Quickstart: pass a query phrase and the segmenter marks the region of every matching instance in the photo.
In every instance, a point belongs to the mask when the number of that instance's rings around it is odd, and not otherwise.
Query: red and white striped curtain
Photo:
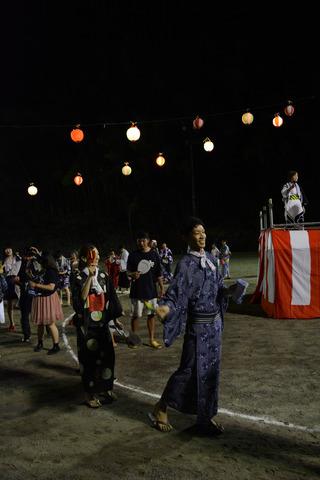
[[[258,283],[252,301],[257,301],[260,297],[262,307],[269,316],[275,318],[292,318],[307,319],[320,317],[320,230],[269,230],[261,232],[259,240],[259,268]]]

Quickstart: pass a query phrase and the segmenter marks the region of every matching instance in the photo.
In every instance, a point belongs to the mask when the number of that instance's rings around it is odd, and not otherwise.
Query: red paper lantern
[[[84,138],[84,134],[82,130],[80,128],[76,128],[72,130],[70,134],[72,140],[77,143],[81,142]]]
[[[80,173],[76,173],[78,174],[74,177],[74,183],[78,186],[80,186],[83,182],[83,178],[81,174]]]
[[[202,128],[204,124],[204,120],[198,116],[196,116],[196,117],[193,121],[193,127],[194,129],[198,129]]]
[[[294,106],[293,106],[291,101],[288,101],[288,105],[284,108],[284,112],[287,116],[291,117],[294,113],[295,109]]]

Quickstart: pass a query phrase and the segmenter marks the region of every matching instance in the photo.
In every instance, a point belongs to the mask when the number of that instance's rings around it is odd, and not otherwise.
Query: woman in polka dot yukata
[[[117,296],[111,280],[107,273],[99,269],[99,253],[96,247],[92,245],[88,245],[81,248],[79,255],[79,272],[74,276],[72,289],[73,297],[73,305],[76,312],[76,318],[75,322],[77,329],[78,357],[83,386],[86,393],[86,404],[92,408],[99,408],[102,404],[99,397],[103,397],[107,401],[112,401],[117,398],[113,391],[115,355],[108,323],[112,319],[118,327],[123,328],[116,319],[121,316],[123,310]]]

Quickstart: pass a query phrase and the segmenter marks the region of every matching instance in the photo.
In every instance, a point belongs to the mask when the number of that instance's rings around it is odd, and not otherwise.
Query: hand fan
[[[150,261],[146,260],[147,259],[142,259],[139,263],[137,267],[137,271],[141,273],[142,274],[146,274],[150,269],[151,268]]]

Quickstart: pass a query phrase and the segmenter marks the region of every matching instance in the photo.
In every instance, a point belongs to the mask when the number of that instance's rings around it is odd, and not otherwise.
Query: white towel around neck
[[[198,251],[189,250],[188,253],[195,256],[196,257],[200,258],[201,267],[206,269],[206,265],[208,265],[210,269],[214,272],[216,269],[215,265],[211,262],[211,260],[207,258],[206,253],[204,249],[201,249],[198,253]]]

